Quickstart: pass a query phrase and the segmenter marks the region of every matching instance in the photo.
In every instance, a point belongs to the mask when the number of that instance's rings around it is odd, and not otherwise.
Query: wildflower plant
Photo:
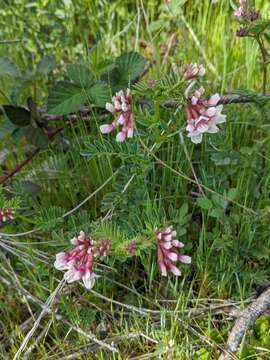
[[[254,74],[254,90],[238,88],[243,78],[241,64],[233,63],[238,53],[233,47],[228,50],[226,41],[213,49],[214,59],[213,64],[201,47],[195,52],[191,41],[183,45],[186,52],[178,45],[182,31],[173,29],[171,39],[164,49],[160,45],[165,29],[180,23],[187,28],[193,41],[197,36],[189,24],[193,19],[185,18],[185,10],[193,6],[184,1],[163,2],[158,9],[165,17],[147,26],[147,35],[151,40],[140,39],[145,13],[142,2],[138,2],[135,47],[138,51],[125,52],[113,59],[112,54],[126,46],[119,37],[113,37],[112,47],[107,46],[112,39],[102,39],[106,32],[97,32],[98,44],[88,49],[84,61],[65,65],[61,62],[68,57],[69,51],[62,57],[60,66],[56,66],[51,56],[43,56],[37,66],[27,72],[6,57],[0,58],[0,80],[4,87],[7,78],[13,82],[6,90],[0,90],[1,102],[0,138],[4,152],[0,152],[0,183],[3,188],[0,192],[0,228],[5,227],[0,236],[1,251],[14,272],[26,271],[38,263],[37,293],[45,296],[50,286],[64,276],[60,284],[67,295],[54,319],[64,319],[60,313],[65,305],[74,307],[74,298],[86,322],[95,326],[99,318],[94,311],[104,312],[106,319],[114,316],[114,306],[125,308],[121,315],[122,324],[128,324],[136,312],[149,316],[149,330],[153,326],[155,337],[157,323],[167,326],[167,313],[177,321],[190,310],[182,312],[182,305],[195,303],[187,297],[196,294],[196,304],[207,296],[240,293],[241,298],[258,285],[264,284],[268,276],[269,240],[269,96],[267,92],[270,36],[270,20],[249,1],[239,0],[235,9],[230,8],[234,46],[242,41],[256,41],[260,55],[254,73],[262,72],[262,85]],[[10,289],[28,286],[22,296],[41,304],[28,294],[34,281],[31,269],[31,280],[19,275]],[[158,343],[159,351],[169,351],[163,342],[167,335],[151,340],[147,331],[144,339],[148,351]],[[211,17],[224,2],[212,2],[207,8],[206,25]],[[92,335],[79,329],[80,335],[108,348],[110,341],[103,342]],[[0,280],[9,287],[6,270],[2,265]],[[224,62],[217,60],[221,50],[229,54]],[[54,313],[45,302],[41,314]],[[121,10],[117,23],[118,34],[124,5],[120,4]],[[254,55],[258,49],[248,47],[246,63],[250,53]],[[84,301],[93,304],[95,295],[99,304],[83,307]],[[74,284],[80,282],[88,290],[81,294],[82,289]],[[46,105],[42,101],[46,97],[48,80],[50,84]],[[135,24],[133,19],[120,37]],[[203,43],[211,44],[204,31]],[[67,1],[65,6],[72,8],[78,6]],[[18,234],[11,234],[16,225],[20,229]],[[192,358],[191,354],[181,354],[182,358]],[[114,7],[107,1],[103,8]],[[205,6],[201,5],[200,14],[205,12]],[[79,330],[77,324],[69,329]],[[144,335],[141,331],[131,336]],[[16,255],[19,261],[10,259]]]
[[[64,275],[64,279],[69,283],[71,283],[75,281],[82,280],[84,285],[87,289],[91,289],[93,287],[95,280],[97,276],[94,272],[94,264],[96,258],[100,257],[107,256],[110,249],[110,242],[107,240],[100,240],[96,242],[94,241],[82,231],[80,231],[79,237],[75,237],[70,240],[71,244],[75,246],[72,250],[65,252],[61,252],[56,255],[56,259],[54,265],[56,269],[61,270],[67,270]]]
[[[184,244],[175,238],[177,234],[175,230],[171,226],[157,231],[157,252],[158,262],[161,272],[163,276],[167,276],[167,270],[171,271],[175,276],[181,276],[181,271],[173,264],[178,261],[183,263],[190,264],[192,259],[188,256],[178,253],[178,249],[183,248]]]
[[[269,44],[269,20],[262,18],[260,12],[253,6],[253,2],[246,0],[240,0],[238,9],[234,13],[235,18],[240,23],[240,28],[236,32],[237,37],[249,37],[255,40],[258,44],[260,50],[262,61],[262,74],[263,78],[262,83],[262,92],[265,96],[266,90],[267,73],[267,69],[269,62],[269,56],[267,48],[267,44]]]
[[[134,115],[132,112],[132,98],[130,89],[127,89],[125,92],[121,90],[115,94],[112,99],[112,103],[106,103],[106,110],[112,113],[118,114],[111,124],[103,125],[100,126],[100,131],[104,134],[109,133],[120,126],[123,128],[118,133],[116,137],[116,141],[123,142],[127,138],[132,138],[134,131]]]
[[[7,225],[13,221],[16,217],[17,210],[19,209],[20,202],[19,198],[15,197],[9,199],[5,196],[4,192],[1,188],[0,191],[0,227]]]

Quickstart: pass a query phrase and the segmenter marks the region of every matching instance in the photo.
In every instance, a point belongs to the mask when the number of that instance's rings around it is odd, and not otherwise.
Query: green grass
[[[177,134],[171,137],[184,123],[184,114],[165,110],[151,116],[136,108],[136,120],[149,124],[151,119],[173,120],[162,139],[162,146],[155,152],[146,150],[137,139],[141,138],[150,150],[157,137],[153,130],[149,137],[146,128],[140,126],[138,137],[119,147],[112,138],[99,134],[99,113],[94,109],[89,118],[70,123],[58,120],[53,124],[65,127],[64,135],[51,143],[49,148],[39,153],[11,182],[6,189],[8,196],[14,195],[21,201],[15,222],[0,229],[5,234],[0,240],[1,253],[0,272],[0,359],[13,358],[41,310],[38,301],[45,303],[61,279],[61,273],[53,269],[54,254],[68,248],[69,239],[82,229],[96,236],[110,238],[115,244],[113,256],[98,266],[97,272],[101,275],[92,291],[88,291],[79,284],[64,287],[52,308],[54,313],[45,315],[28,345],[34,344],[40,333],[45,330],[28,359],[66,359],[73,353],[76,359],[217,359],[233,322],[224,309],[218,315],[209,307],[228,300],[242,307],[269,284],[269,265],[270,233],[269,224],[270,196],[269,175],[270,145],[269,106],[227,105],[225,111],[228,119],[219,134],[206,137],[201,146],[195,146],[184,136],[185,145],[208,200],[207,207],[196,199],[198,187],[182,176],[193,178],[190,162]],[[229,1],[221,0],[216,4],[201,0],[187,1],[183,11],[178,7],[170,10],[164,1],[80,1],[73,4],[69,1],[8,1],[1,0],[1,39],[22,39],[17,45],[0,45],[0,56],[9,56],[25,71],[35,66],[45,53],[55,56],[57,66],[52,75],[33,84],[24,83],[25,90],[19,100],[23,103],[30,92],[42,106],[47,96],[47,85],[62,76],[65,65],[83,60],[93,65],[99,59],[118,56],[122,51],[135,49],[147,58],[155,61],[147,77],[156,78],[168,70],[171,64],[192,61],[204,64],[207,68],[207,91],[225,93],[242,88],[261,91],[261,75],[259,51],[251,39],[239,39],[234,35],[237,28]],[[162,278],[157,267],[153,232],[168,223],[175,225],[185,245],[185,252],[192,257],[192,266],[182,265],[182,278]],[[253,333],[238,355],[240,359],[267,359],[270,350],[268,318],[260,318]],[[1,166],[0,175],[25,158],[26,144],[6,138],[0,150],[8,149],[9,153]],[[101,339],[112,339],[121,351],[116,355],[94,346],[91,340],[71,329],[71,325]],[[107,180],[121,164],[121,169],[107,185],[77,211],[63,218],[63,214],[74,208]],[[136,238],[141,249],[134,258],[120,254],[127,241]],[[164,59],[163,51],[174,33],[176,44]],[[0,80],[0,88],[8,95],[14,83]],[[267,0],[255,2],[266,17],[269,5]],[[19,328],[29,318],[28,327]],[[31,230],[36,230],[28,235],[18,235]],[[159,165],[153,154],[164,162]],[[88,151],[92,156],[81,156]]]

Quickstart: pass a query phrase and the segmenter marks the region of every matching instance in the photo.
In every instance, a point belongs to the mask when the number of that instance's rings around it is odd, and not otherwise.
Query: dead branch
[[[20,295],[24,295],[29,301],[36,305],[40,307],[42,311],[50,315],[53,315],[56,320],[61,322],[80,335],[91,341],[99,346],[99,348],[105,349],[114,352],[118,352],[118,349],[112,345],[107,341],[103,341],[96,338],[94,334],[88,331],[86,332],[80,328],[74,325],[63,317],[63,316],[57,313],[50,308],[44,303],[33,295],[30,292],[23,288],[19,288],[14,284],[10,282],[7,278],[0,276],[0,281],[7,286],[16,290]]]
[[[221,98],[218,104],[228,105],[229,104],[242,104],[255,102],[257,100],[270,100],[270,93],[267,93],[265,96],[258,94],[254,97],[255,96],[242,96],[235,94],[229,94],[221,96]],[[41,108],[39,110],[41,113],[42,120],[46,121],[50,121],[62,119],[65,119],[69,121],[74,121],[78,119],[78,117],[86,117],[90,114],[91,108],[86,106],[80,108],[77,113],[66,115],[65,116],[61,115],[55,115],[46,113],[46,110]],[[167,100],[161,103],[161,107],[166,108],[177,108],[181,103],[175,100]],[[149,104],[149,100],[140,99],[136,102],[140,105],[145,105]],[[151,67],[151,63],[148,63],[144,69],[143,74],[147,73]],[[104,113],[102,117],[104,118]]]
[[[240,314],[235,323],[229,335],[226,345],[226,350],[220,355],[219,360],[223,360],[227,359],[231,357],[230,353],[236,352],[240,344],[246,331],[253,325],[257,318],[269,308],[270,308],[270,287],[265,291],[244,310]]]
[[[0,185],[2,185],[6,183],[8,179],[14,176],[19,172],[20,172],[22,168],[28,164],[33,158],[36,155],[40,152],[41,148],[38,147],[31,152],[30,152],[24,160],[16,165],[13,170],[12,170],[5,175],[0,177]],[[49,134],[49,136],[48,136],[50,140],[52,139],[59,133],[63,130],[62,126],[61,128],[58,128]]]
[[[257,94],[257,96],[243,96],[235,94],[230,94],[222,96],[221,96],[220,100],[218,104],[226,105],[231,104],[238,104],[251,103],[256,101],[257,100],[270,100],[270,93],[265,94],[267,95],[263,95]],[[161,106],[165,108],[177,108],[180,104],[178,101],[174,100],[167,100],[162,103]]]
[[[257,100],[270,99],[270,93],[268,93],[264,96],[259,94],[256,97],[252,96],[242,96],[235,94],[231,94],[222,96],[219,102],[219,104],[227,105],[230,104],[251,103]],[[8,173],[0,178],[0,185],[5,184],[8,179],[16,175],[24,166],[28,164],[37,153],[42,149],[37,148],[28,155],[26,159],[16,165],[13,170]],[[75,121],[80,117],[87,117],[89,114],[91,109],[88,107],[83,107],[75,114],[70,114],[65,117],[67,120]],[[42,120],[46,121],[50,121],[60,119],[64,117],[59,115],[53,115],[49,114],[44,110],[40,109]],[[176,108],[181,104],[177,101],[173,100],[167,100],[161,104],[162,107],[167,108]],[[62,128],[57,129],[49,135],[49,139],[51,139],[58,133],[64,129]],[[147,63],[144,73],[148,71],[151,65]],[[138,103],[147,104],[148,102],[144,100],[139,100]]]
[[[23,41],[19,39],[15,39],[13,40],[0,40],[0,44],[15,44],[20,43]]]

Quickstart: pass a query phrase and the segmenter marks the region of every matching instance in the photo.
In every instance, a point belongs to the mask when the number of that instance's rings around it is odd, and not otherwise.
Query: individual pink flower
[[[87,289],[91,289],[94,285],[95,279],[97,276],[94,272],[94,259],[98,256],[103,256],[107,255],[109,248],[109,242],[106,240],[102,240],[95,243],[95,242],[82,231],[81,230],[79,236],[71,239],[71,243],[75,246],[71,251],[65,252],[61,252],[56,255],[56,259],[54,265],[56,269],[61,270],[67,270],[64,275],[64,279],[69,283],[76,281],[83,280],[84,285]]]
[[[126,92],[120,91],[115,94],[112,99],[112,103],[106,103],[106,109],[112,113],[116,113],[117,116],[111,124],[100,125],[100,131],[104,134],[110,133],[115,129],[121,127],[121,128],[116,137],[116,141],[123,142],[127,138],[132,138],[134,133],[134,115],[132,112],[132,99],[130,89],[127,89]]]
[[[13,209],[7,208],[5,209],[0,209],[0,222],[4,223],[5,222],[11,220],[15,219],[14,218],[14,213],[15,213]]]
[[[110,241],[106,239],[101,239],[103,240],[100,240],[95,244],[94,251],[95,256],[107,256],[111,247],[111,243]]]
[[[234,15],[238,17],[242,17],[244,14],[246,2],[246,0],[239,0],[239,7],[234,13]]]
[[[226,115],[221,114],[223,107],[222,105],[217,105],[220,99],[219,94],[214,94],[208,99],[202,99],[201,97],[204,92],[204,88],[202,87],[195,91],[193,95],[187,98],[187,106],[186,110],[187,116],[187,124],[186,129],[188,132],[188,137],[190,137],[192,142],[196,144],[201,142],[204,133],[215,133],[219,131],[217,125],[222,123],[226,121]]]
[[[136,241],[133,240],[129,242],[126,246],[126,251],[131,254],[134,254],[137,250],[137,246]]]
[[[196,77],[201,77],[205,75],[206,71],[203,65],[198,65],[195,63],[191,63],[189,64],[185,64],[183,67],[183,73],[185,80],[190,80]]]
[[[174,263],[178,261],[188,264],[191,263],[191,258],[188,256],[180,254],[177,249],[184,247],[184,244],[178,240],[174,239],[176,235],[176,231],[173,230],[172,226],[163,229],[159,230],[156,235],[157,239],[157,252],[158,262],[162,275],[163,276],[167,276],[167,270],[170,270],[174,275],[178,276],[182,275],[181,274],[180,270],[176,267]]]

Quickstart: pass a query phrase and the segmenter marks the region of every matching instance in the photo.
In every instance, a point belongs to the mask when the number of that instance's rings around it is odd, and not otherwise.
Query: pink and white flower
[[[104,257],[102,256],[107,256],[109,252],[111,247],[111,243],[110,241],[106,239],[101,239],[103,240],[100,240],[95,244],[94,251],[95,256],[99,256]]]
[[[191,262],[191,258],[178,252],[177,248],[183,248],[184,244],[178,240],[174,239],[176,235],[176,231],[173,230],[172,226],[159,230],[156,235],[157,239],[157,252],[158,262],[162,275],[163,276],[167,276],[167,270],[169,270],[176,276],[181,276],[181,271],[173,264],[177,261],[188,264],[192,263]]]
[[[3,222],[14,220],[14,213],[15,213],[13,209],[7,208],[5,209],[0,209],[0,222],[5,223]]]
[[[205,75],[206,71],[203,65],[198,65],[195,63],[191,63],[189,64],[185,64],[183,67],[183,73],[185,80],[190,80],[195,78],[196,77],[201,77]]]
[[[239,7],[234,13],[235,16],[239,17],[243,17],[245,9],[246,1],[247,0],[239,0]]]
[[[121,127],[121,129],[118,133],[116,137],[116,141],[123,142],[127,138],[132,138],[134,133],[134,115],[132,112],[132,99],[130,89],[127,89],[126,92],[120,91],[115,94],[112,99],[112,103],[106,103],[106,108],[109,112],[118,114],[117,116],[111,124],[100,125],[100,131],[104,134],[110,133],[115,129]]]
[[[187,124],[186,129],[188,132],[188,137],[190,137],[192,142],[196,144],[201,143],[202,139],[204,133],[217,133],[220,129],[216,126],[226,121],[226,115],[222,114],[223,105],[217,105],[220,99],[219,94],[214,94],[208,99],[203,99],[201,98],[204,92],[204,88],[202,87],[195,91],[193,95],[187,98],[187,106],[186,110],[187,116]]]
[[[97,276],[94,272],[94,259],[98,256],[106,256],[110,248],[110,242],[107,240],[102,240],[95,242],[82,231],[81,231],[78,237],[72,238],[71,242],[75,247],[71,251],[63,252],[56,254],[56,259],[54,265],[55,268],[59,270],[67,270],[64,275],[64,279],[69,283],[76,281],[83,280],[84,285],[87,289],[91,289],[94,285],[95,279]]]

